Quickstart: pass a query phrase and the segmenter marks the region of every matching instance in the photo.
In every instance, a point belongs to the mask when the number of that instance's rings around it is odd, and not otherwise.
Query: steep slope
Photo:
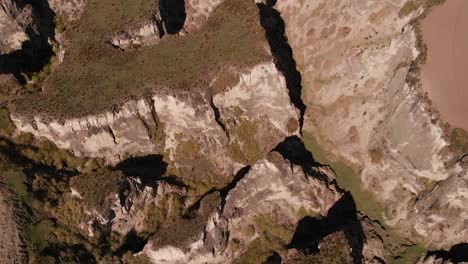
[[[386,209],[376,217],[382,217],[384,221],[410,240],[434,247],[446,247],[466,241],[467,231],[463,223],[467,215],[467,208],[463,205],[466,198],[467,174],[459,165],[450,166],[448,162],[455,157],[446,148],[448,144],[442,124],[432,110],[414,79],[411,70],[418,62],[419,51],[417,31],[411,22],[424,12],[424,2],[418,1],[299,1],[278,0],[275,6],[285,21],[287,36],[293,50],[295,59],[302,76],[303,90],[302,96],[307,107],[304,123],[305,137],[312,137],[332,154],[332,160],[341,160],[356,168],[357,177],[352,179],[350,175],[341,175],[343,187],[353,186],[352,181],[361,181],[362,185]],[[356,198],[361,190],[354,188]],[[357,200],[358,205],[370,202]],[[458,215],[455,221],[452,215]]]
[[[167,262],[172,263],[224,263],[228,262],[247,263],[259,263],[271,254],[273,250],[279,250],[291,240],[295,225],[299,219],[307,215],[312,215],[316,217],[325,216],[328,210],[341,196],[338,190],[327,181],[323,181],[312,174],[306,173],[301,167],[293,165],[276,152],[272,152],[264,159],[259,161],[249,169],[248,173],[229,191],[221,204],[217,209],[208,219],[204,231],[184,243],[184,247],[178,248],[173,245],[161,246],[154,248],[151,239],[143,251],[155,263]],[[309,172],[317,174],[319,170]]]
[[[21,236],[21,232],[15,219],[16,217],[15,211],[14,207],[12,203],[12,196],[4,188],[4,186],[0,186],[0,223],[2,231],[0,235],[0,259],[2,263],[9,264],[24,263],[26,256],[25,252],[23,249],[24,245]]]

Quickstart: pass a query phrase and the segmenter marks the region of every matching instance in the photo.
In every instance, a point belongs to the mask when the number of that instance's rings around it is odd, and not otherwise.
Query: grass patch
[[[307,149],[312,153],[315,160],[320,163],[329,165],[335,171],[338,185],[352,194],[358,210],[378,220],[382,220],[383,207],[375,200],[373,194],[363,188],[361,181],[356,169],[350,166],[344,162],[339,160],[331,154],[325,151],[317,142],[315,138],[311,133],[304,130],[303,141]]]
[[[407,1],[404,6],[399,10],[399,14],[398,14],[400,18],[405,17],[411,13],[416,10],[420,7],[420,4],[414,1]]]
[[[459,128],[455,128],[451,130],[450,135],[450,143],[449,148],[454,155],[458,158],[463,155],[468,154],[468,132],[463,129]]]
[[[182,198],[175,194],[166,194],[158,204],[151,203],[146,209],[144,223],[144,232],[148,233],[153,233],[164,225],[168,223],[172,222],[180,215],[181,215],[185,207]]]
[[[443,4],[446,0],[425,0],[425,3],[426,7],[432,7],[434,6]]]
[[[250,226],[246,226],[245,232],[252,233],[257,232],[260,236],[252,242],[246,250],[237,258],[232,262],[235,263],[243,264],[252,263],[263,263],[275,252],[285,253],[286,251],[285,247],[291,240],[294,234],[295,225],[282,225],[278,223],[278,217],[272,213],[267,215],[260,215],[255,217],[254,222],[254,229]],[[234,239],[231,243],[237,243]]]
[[[0,108],[0,134],[9,135],[10,135],[14,132],[15,128],[10,118],[9,111],[5,108]]]
[[[413,263],[417,263],[417,261],[420,257],[425,255],[428,251],[428,249],[420,245],[414,245],[407,247],[405,251],[399,256],[392,259],[387,260],[387,264],[402,264]]]
[[[118,193],[118,182],[121,175],[120,173],[112,171],[99,171],[86,174],[75,176],[70,179],[70,186],[77,189],[87,206],[91,208],[95,208],[103,205],[107,197],[113,193]]]
[[[123,52],[108,44],[112,33],[136,22],[149,18],[154,5],[153,1],[137,0],[90,0],[79,22],[66,33],[70,43],[64,61],[44,82],[44,91],[40,93],[31,93],[18,98],[14,103],[15,111],[23,113],[46,113],[50,115],[69,117],[100,112],[133,96],[139,96],[151,89],[164,86],[173,89],[193,89],[199,87],[208,87],[209,82],[216,72],[225,66],[251,66],[270,57],[264,47],[264,33],[259,22],[258,9],[253,1],[237,0],[227,1],[218,7],[201,30],[185,37],[169,36],[156,45]]]
[[[261,152],[259,147],[255,138],[257,134],[258,128],[256,123],[252,121],[245,119],[241,118],[237,120],[238,124],[231,133],[237,136],[238,140],[233,142],[228,146],[228,150],[231,155],[235,159],[240,162],[245,162],[249,164],[254,164],[261,156]]]
[[[250,264],[265,263],[270,255],[274,253],[270,242],[262,238],[257,238],[250,244],[249,248],[233,261],[234,264]]]
[[[38,254],[48,245],[48,241],[50,238],[51,233],[50,232],[51,222],[44,216],[44,212],[35,208],[35,204],[33,198],[26,185],[26,176],[22,171],[11,169],[6,170],[9,165],[1,164],[2,173],[0,173],[0,181],[6,184],[9,191],[13,193],[13,197],[10,199],[14,206],[18,224],[22,230],[22,235],[25,240],[30,258]]]

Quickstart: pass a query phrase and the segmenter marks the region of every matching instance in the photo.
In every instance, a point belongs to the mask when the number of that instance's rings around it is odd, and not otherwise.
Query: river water
[[[434,105],[439,111],[444,122],[449,122],[452,126],[463,128],[468,131],[468,0],[448,0],[440,6],[435,7],[422,22],[422,27],[423,37],[428,49],[427,59],[426,63],[422,68],[421,76],[423,88],[428,94]]]

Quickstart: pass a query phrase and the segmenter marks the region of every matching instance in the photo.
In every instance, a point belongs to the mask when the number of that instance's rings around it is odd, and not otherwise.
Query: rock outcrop
[[[111,40],[111,44],[124,50],[134,47],[153,45],[157,44],[165,35],[172,34],[177,34],[181,36],[197,31],[207,21],[209,16],[215,9],[219,5],[225,0],[216,0],[202,1],[198,0],[176,1],[159,0],[159,8],[152,18],[137,25],[133,25],[114,36]]]
[[[56,19],[61,23],[69,23],[75,21],[79,19],[83,11],[85,6],[86,6],[87,0],[66,0],[68,1],[60,0],[48,0],[49,5],[51,9],[55,12],[55,15],[60,19]]]
[[[30,39],[29,38],[26,32],[28,29],[31,30],[32,18],[32,7],[28,5],[21,8],[17,6],[15,1],[9,0],[2,0],[0,3],[0,54],[8,53],[17,50],[21,49],[22,43]]]
[[[141,233],[147,231],[147,227],[149,220],[162,221],[159,223],[150,223],[155,225],[162,224],[167,220],[170,221],[171,213],[173,218],[177,212],[170,211],[177,209],[175,202],[186,194],[186,190],[173,186],[162,181],[155,181],[153,186],[147,186],[142,184],[140,179],[132,177],[122,177],[118,184],[118,188],[116,192],[111,192],[108,196],[103,198],[103,202],[95,207],[87,205],[84,201],[82,205],[85,212],[85,217],[77,220],[81,223],[77,227],[85,234],[90,237],[94,237],[96,227],[96,223],[106,227],[110,232],[114,232],[124,236],[131,232]],[[72,187],[71,192],[75,199],[82,200],[87,198],[81,194],[79,189]],[[160,219],[151,219],[147,218],[150,213],[159,212]]]
[[[212,87],[205,92],[192,92],[174,91],[167,89],[156,91],[147,99],[129,101],[116,110],[96,115],[62,121],[54,120],[38,116],[30,118],[12,115],[12,119],[20,132],[27,132],[39,137],[44,137],[53,142],[60,148],[71,150],[77,156],[99,157],[105,159],[109,164],[114,164],[128,156],[162,153],[166,154],[166,161],[172,164],[176,169],[193,174],[194,167],[202,167],[205,174],[210,171],[214,175],[234,175],[237,170],[247,164],[252,164],[271,150],[287,136],[297,134],[299,130],[298,122],[299,112],[290,101],[284,78],[272,62],[265,62],[245,71],[233,71],[237,76],[233,83],[213,81]],[[210,90],[219,89],[214,95]]]
[[[423,96],[418,86],[410,81],[411,67],[419,56],[417,35],[412,20],[422,14],[423,8],[416,8],[411,12],[401,12],[408,1],[404,0],[390,2],[374,1],[299,1],[278,0],[275,7],[285,21],[288,40],[294,52],[294,57],[303,77],[303,99],[308,107],[304,121],[304,130],[314,135],[319,142],[336,156],[359,169],[361,180],[365,188],[375,194],[376,199],[385,207],[384,220],[411,240],[437,247],[448,247],[453,244],[466,241],[468,231],[463,223],[467,220],[466,191],[468,175],[457,166],[451,168],[445,165],[452,158],[445,150],[447,143],[440,123]],[[456,221],[451,221],[453,215],[458,215]]]
[[[235,258],[240,259],[244,256],[250,261],[249,257],[259,257],[259,262],[264,256],[260,255],[270,252],[268,248],[263,248],[262,244],[269,243],[276,244],[278,250],[291,239],[297,221],[305,215],[325,216],[329,210],[341,196],[340,192],[330,183],[306,173],[300,166],[292,164],[276,152],[272,152],[264,159],[258,161],[227,195],[225,199],[214,213],[210,216],[203,232],[185,243],[185,247],[177,247],[170,245],[162,247],[154,247],[151,240],[146,246],[142,254],[148,255],[153,263],[219,263],[232,262]],[[252,256],[248,256],[249,249],[254,251]]]

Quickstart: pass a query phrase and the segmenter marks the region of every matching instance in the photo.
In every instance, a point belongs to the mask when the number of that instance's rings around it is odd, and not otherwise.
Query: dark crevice
[[[186,19],[185,4],[185,0],[160,0],[159,4],[159,8],[161,19],[163,24],[164,32],[168,34],[176,34],[182,30]]]
[[[428,252],[427,256],[434,256],[437,258],[441,258],[444,260],[449,260],[454,263],[457,263],[468,262],[468,243],[461,243],[463,244],[458,244],[451,247],[450,250],[446,251],[445,250],[433,251]]]
[[[148,186],[155,187],[157,183],[157,180],[165,180],[163,179],[171,180],[162,176],[166,173],[167,165],[168,165],[163,159],[163,155],[156,155],[152,154],[154,155],[150,155],[139,157],[132,157],[125,160],[117,164],[114,168],[116,170],[122,171],[126,177],[138,177],[141,181],[144,186]]]
[[[114,253],[113,255],[120,257],[122,257],[125,253],[130,252],[134,254],[141,252],[147,243],[149,238],[145,238],[139,235],[138,234],[133,228],[131,231],[126,234],[124,242]]]
[[[274,0],[270,0],[265,4],[261,3],[257,4],[260,14],[260,22],[265,31],[266,37],[270,46],[271,52],[274,58],[275,64],[279,71],[284,75],[289,93],[290,98],[295,107],[300,110],[300,128],[302,129],[306,107],[301,98],[301,92],[302,88],[301,81],[301,75],[296,67],[296,63],[293,57],[293,53],[292,49],[288,43],[288,40],[285,34],[285,24],[279,12],[273,8],[277,1]]]
[[[330,183],[330,178],[325,174],[316,169],[322,167],[332,170],[330,166],[321,164],[317,162],[314,158],[312,153],[306,149],[305,145],[299,137],[295,136],[290,136],[292,137],[288,137],[282,142],[273,150],[281,154],[285,159],[289,160],[292,164],[296,165],[301,166],[304,172],[308,174],[318,178],[327,184]]]
[[[226,198],[229,192],[236,187],[237,183],[245,177],[245,176],[249,171],[251,167],[252,166],[248,166],[241,168],[234,176],[232,181],[227,185],[221,189],[218,189],[214,188],[210,190],[207,192],[202,196],[190,207],[188,211],[190,215],[190,212],[198,210],[202,201],[206,198],[205,197],[209,196],[214,193],[219,192],[220,197],[221,197],[220,209],[221,213],[224,209],[224,207],[226,202]]]
[[[265,262],[262,263],[264,264],[281,264],[282,262],[282,257],[276,252],[274,252],[271,256],[269,256]]]
[[[339,231],[343,231],[349,244],[352,249],[352,255],[354,263],[358,264],[362,263],[363,259],[362,251],[365,241],[365,234],[358,217],[358,214],[355,203],[350,193],[346,192],[335,204],[329,211],[326,217],[321,219],[306,217],[300,220],[288,248],[294,248],[305,252],[308,254],[316,254],[319,252],[318,245],[325,237]]]
[[[113,140],[113,143],[117,145],[117,142],[116,137],[111,127],[109,126],[107,126],[107,129],[106,129],[108,133],[109,133]]]
[[[225,133],[228,139],[230,139],[230,136],[226,127],[224,123],[222,122],[219,109],[218,109],[214,103],[213,98],[212,96],[210,99],[210,105],[213,110],[215,118],[215,120],[217,123],[222,129]]]
[[[32,6],[33,11],[32,14],[32,24],[27,27],[25,31],[29,38],[29,40],[23,42],[21,49],[7,54],[0,55],[0,74],[13,74],[21,84],[25,84],[27,81],[26,75],[39,72],[49,63],[51,58],[54,54],[53,48],[49,42],[49,39],[55,42],[55,21],[54,23],[55,14],[50,7],[47,0],[28,0],[23,2],[24,6],[20,6],[20,8],[28,5]]]
[[[86,248],[83,244],[63,245],[54,244],[45,248],[41,253],[41,255],[46,256],[51,256],[55,258],[57,262],[55,263],[63,263],[63,255],[73,256],[75,263],[88,263],[92,264],[97,262],[95,258]]]
[[[468,153],[464,154],[458,159],[460,160],[456,161],[459,163],[465,161],[466,158],[468,161],[467,157],[468,159]]]
[[[223,212],[226,202],[227,195],[228,195],[230,191],[236,187],[238,182],[240,182],[247,174],[250,170],[251,166],[250,165],[240,169],[236,174],[230,184],[229,184],[222,189],[220,191],[221,200],[221,204],[220,209],[221,207],[221,212]]]

